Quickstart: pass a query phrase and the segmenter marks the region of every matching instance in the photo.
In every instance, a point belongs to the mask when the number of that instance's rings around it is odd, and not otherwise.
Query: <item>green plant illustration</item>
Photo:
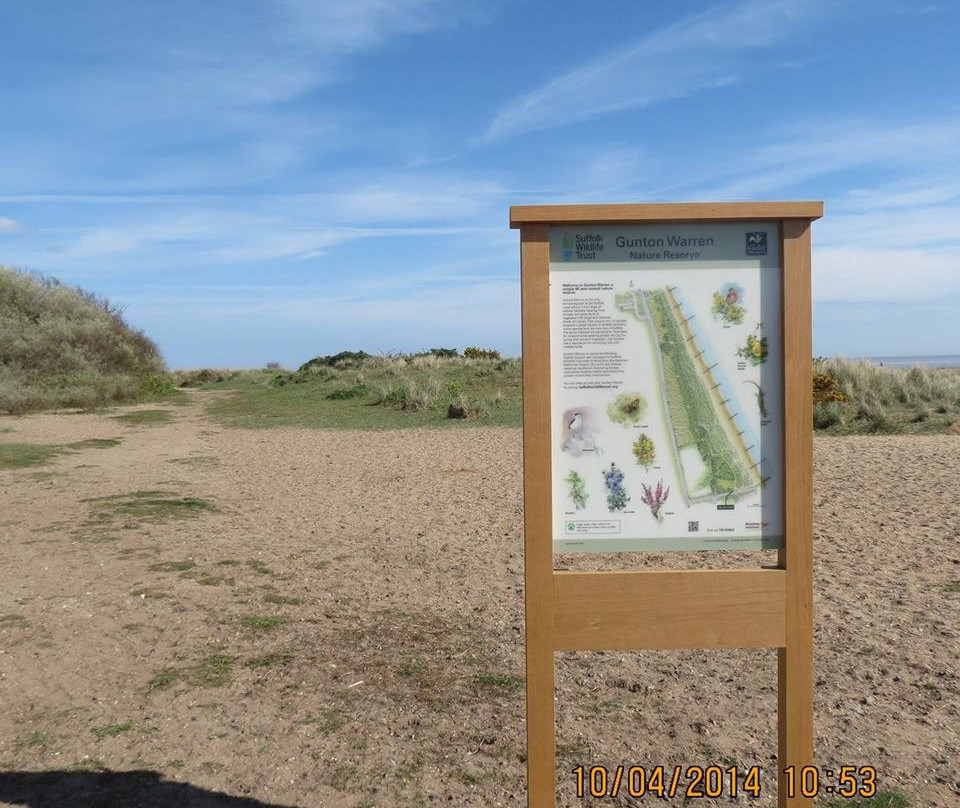
[[[637,464],[642,466],[648,470],[654,463],[656,456],[656,448],[649,436],[643,433],[632,443],[632,449]]]
[[[762,364],[766,359],[769,352],[768,341],[766,336],[760,336],[760,330],[763,324],[759,322],[754,331],[747,336],[745,345],[737,350],[737,355],[747,360],[754,366]]]
[[[711,311],[715,317],[726,323],[739,324],[743,322],[746,311],[742,304],[743,294],[742,290],[737,284],[725,284],[722,290],[714,293],[711,307]]]
[[[589,497],[584,480],[577,472],[572,470],[565,478],[565,481],[568,485],[568,495],[574,504],[577,510],[585,508]]]
[[[646,412],[647,401],[639,392],[627,392],[621,394],[612,402],[608,405],[607,412],[609,419],[626,427],[639,422]]]

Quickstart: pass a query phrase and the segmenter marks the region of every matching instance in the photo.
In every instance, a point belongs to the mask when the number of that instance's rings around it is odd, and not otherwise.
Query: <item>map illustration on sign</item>
[[[756,224],[602,226],[588,229],[551,228],[551,366],[554,436],[554,546],[558,552],[648,550],[756,549],[782,547],[782,346],[776,343],[781,319],[781,278],[775,226]]]

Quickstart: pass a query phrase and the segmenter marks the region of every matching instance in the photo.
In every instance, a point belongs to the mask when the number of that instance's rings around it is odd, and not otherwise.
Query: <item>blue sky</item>
[[[827,217],[814,225],[815,354],[845,356],[960,353],[960,47],[960,4],[944,0],[912,3],[883,0],[757,0],[671,3],[462,0],[91,0],[6,0],[0,7],[0,109],[0,264],[42,272],[107,296],[125,308],[128,321],[155,338],[171,367],[296,365],[315,355],[359,348],[375,353],[473,344],[519,354],[518,234],[506,227],[510,204],[709,200],[824,199]]]

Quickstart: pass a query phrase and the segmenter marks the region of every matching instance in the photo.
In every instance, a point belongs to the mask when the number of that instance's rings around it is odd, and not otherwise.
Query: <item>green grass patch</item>
[[[960,593],[960,581],[954,581],[952,582],[948,582],[944,587],[945,591],[953,593]]]
[[[122,442],[122,438],[95,438],[67,444],[67,448],[79,450],[91,448],[103,449],[110,448],[120,445]]]
[[[277,652],[249,659],[244,664],[245,667],[256,669],[281,666],[289,664],[293,660],[294,656],[291,652]]]
[[[172,412],[168,410],[156,409],[146,409],[123,414],[113,417],[113,419],[130,426],[160,425],[172,422]]]
[[[506,690],[522,690],[525,686],[525,678],[522,676],[503,674],[489,673],[481,673],[476,676],[477,683],[484,686]]]
[[[224,584],[232,586],[235,582],[233,578],[224,577],[207,574],[203,574],[195,578],[196,584],[204,586],[218,586]]]
[[[0,445],[0,468],[15,469],[24,468],[45,463],[65,451],[63,446],[22,443],[6,443]]]
[[[151,692],[170,689],[179,680],[180,676],[179,672],[174,669],[163,669],[148,681],[146,688],[147,692]]]
[[[195,666],[188,670],[186,677],[191,683],[207,687],[218,687],[228,684],[232,679],[234,665],[237,657],[226,655],[218,654],[209,656],[203,659]]]
[[[133,518],[150,522],[160,522],[194,517],[206,512],[217,512],[217,508],[210,501],[195,497],[178,497],[167,491],[157,490],[146,490],[117,495],[87,499],[83,501],[92,503],[94,520],[108,520],[116,518]]]
[[[85,449],[95,448],[99,449],[115,447],[121,443],[121,439],[117,438],[107,439],[89,439],[62,445],[50,444],[12,443],[0,444],[0,468],[24,468],[45,463],[60,455],[68,454]]]
[[[101,759],[85,757],[69,765],[69,769],[73,771],[82,772],[106,772],[109,768],[106,763]]]
[[[268,593],[263,597],[263,601],[267,603],[283,605],[302,605],[305,601],[299,598],[281,595],[273,593]]]
[[[237,660],[236,656],[221,654],[214,654],[203,658],[193,665],[181,668],[164,668],[148,681],[146,688],[148,693],[156,691],[168,690],[179,684],[191,687],[220,687],[228,684],[233,680],[234,667]]]
[[[246,627],[261,630],[268,630],[288,622],[288,617],[272,615],[250,615],[241,617],[241,624]]]
[[[35,730],[27,735],[19,737],[14,741],[14,746],[15,750],[20,751],[27,749],[34,749],[40,751],[45,751],[49,746],[51,742],[50,736],[46,733],[38,730]]]
[[[267,575],[273,574],[271,569],[263,562],[259,560],[254,559],[246,562],[246,566],[252,569],[256,574]]]
[[[190,570],[196,566],[195,562],[187,560],[181,561],[171,561],[154,563],[149,566],[149,570],[157,572],[182,572]]]
[[[98,740],[103,740],[104,738],[115,737],[129,731],[133,728],[132,722],[128,722],[121,724],[113,724],[92,728],[91,732],[96,736]]]
[[[17,614],[6,614],[4,615],[0,615],[0,629],[13,628],[25,628],[29,625],[29,621],[24,616]]]
[[[342,366],[309,363],[295,373],[249,371],[217,375],[220,380],[202,384],[203,389],[229,391],[234,394],[209,404],[209,413],[226,425],[247,428],[293,427],[341,429],[390,429],[412,427],[460,427],[467,425],[519,426],[521,421],[521,366],[518,359],[467,359],[459,357],[394,355],[354,359]],[[474,418],[448,417],[450,405],[463,406]]]
[[[870,798],[862,798],[850,800],[837,800],[827,803],[825,808],[909,808],[909,801],[903,793],[898,791],[883,791]]]

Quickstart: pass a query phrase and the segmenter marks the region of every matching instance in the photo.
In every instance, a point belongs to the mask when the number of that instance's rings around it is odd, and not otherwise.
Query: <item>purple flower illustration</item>
[[[660,513],[660,509],[667,500],[669,495],[669,487],[664,487],[661,479],[654,489],[642,483],[644,494],[641,501],[648,505],[654,518],[658,521],[662,521],[662,517]]]

